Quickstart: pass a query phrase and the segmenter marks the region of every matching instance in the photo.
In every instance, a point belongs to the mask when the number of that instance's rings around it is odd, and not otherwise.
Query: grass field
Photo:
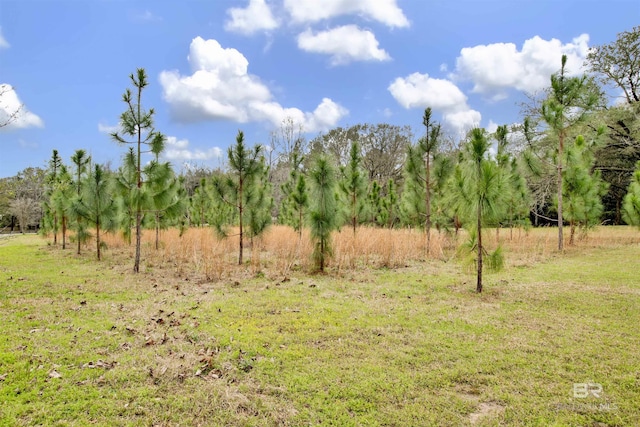
[[[131,249],[114,237],[107,237],[108,248],[101,263],[95,261],[89,245],[79,257],[73,249],[63,251],[37,236],[0,238],[0,425],[107,426],[299,426],[322,425],[351,426],[640,426],[640,233],[633,228],[600,228],[561,255],[554,250],[554,229],[538,229],[509,236],[509,230],[500,232],[508,265],[504,271],[485,276],[485,294],[475,294],[475,280],[452,256],[454,244],[445,238],[437,238],[433,257],[425,259],[420,232],[361,232],[356,239],[342,231],[328,275],[308,274],[308,243],[297,244],[295,233],[276,227],[260,244],[263,252],[242,266],[234,266],[235,243],[210,238],[211,230],[191,230],[181,239],[171,232],[163,233],[164,248],[157,252],[147,242],[143,252],[143,274],[132,274]]]

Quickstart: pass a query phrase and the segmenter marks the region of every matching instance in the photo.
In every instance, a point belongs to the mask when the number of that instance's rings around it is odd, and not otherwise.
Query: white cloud
[[[490,119],[488,124],[486,128],[487,132],[491,133],[495,133],[499,125],[492,120]]]
[[[115,132],[120,132],[121,130],[119,125],[110,125],[104,124],[100,122],[99,124],[98,122],[98,131],[101,133],[107,134],[111,134]]]
[[[222,150],[218,147],[213,147],[207,150],[203,150],[197,149],[193,150],[189,149],[189,141],[185,139],[179,139],[173,136],[168,136],[166,139],[166,146],[162,156],[171,161],[182,161],[186,162],[197,161],[205,161],[222,158]]]
[[[561,58],[563,54],[567,54],[567,70],[571,76],[584,72],[583,64],[589,50],[588,43],[590,37],[586,34],[582,34],[570,43],[563,44],[559,39],[545,40],[537,36],[525,41],[521,50],[517,49],[516,45],[512,43],[499,43],[463,48],[456,62],[456,70],[452,77],[462,80],[471,80],[474,84],[473,92],[490,95],[496,100],[506,98],[508,89],[512,88],[523,91],[533,92],[549,85],[550,75],[559,70],[561,65]]]
[[[466,135],[467,132],[472,129],[480,126],[481,118],[481,113],[472,109],[462,110],[462,111],[447,113],[443,114],[444,126],[459,136]]]
[[[10,47],[10,45],[4,37],[2,33],[2,29],[0,26],[0,49],[6,49]]]
[[[398,6],[396,0],[325,0],[321,1],[315,0],[284,0],[284,6],[291,16],[294,22],[301,23],[312,23],[338,16],[356,14],[379,22],[391,27],[408,27],[410,24],[403,12]]]
[[[226,11],[231,18],[225,22],[225,30],[246,35],[250,35],[260,31],[265,31],[272,30],[278,27],[278,23],[274,17],[268,4],[263,0],[249,0],[249,5],[245,8],[232,8]]]
[[[44,123],[40,117],[30,111],[23,105],[14,89],[8,84],[0,84],[0,125],[6,125],[1,128],[7,130],[20,129],[34,127],[43,127]]]
[[[188,122],[215,120],[229,120],[239,122],[266,121],[278,127],[284,118],[290,117],[297,123],[301,124],[306,132],[325,130],[335,126],[348,111],[330,99],[324,98],[319,106],[312,112],[304,112],[296,108],[285,108],[275,101],[268,87],[262,83],[258,77],[248,73],[248,61],[238,50],[230,48],[223,48],[215,39],[205,40],[198,36],[191,42],[189,59],[193,74],[185,77],[177,71],[161,71],[159,78],[163,91],[164,99],[169,103],[172,115],[177,121]]]
[[[346,25],[326,31],[322,31],[314,34],[309,28],[299,35],[297,40],[299,48],[306,51],[331,55],[331,65],[337,65],[345,64],[352,61],[385,61],[391,59],[386,51],[378,47],[379,44],[374,34],[370,31],[361,29],[354,25]]]
[[[433,78],[426,74],[421,74],[416,72],[404,78],[400,77],[395,79],[390,85],[388,89],[397,102],[406,109],[430,107],[434,110],[443,114],[444,125],[449,127],[454,133],[463,133],[472,128],[479,125],[482,115],[468,106],[466,95],[450,80]]]
[[[453,111],[461,107],[466,105],[467,98],[459,88],[449,80],[432,78],[427,74],[421,74],[416,72],[404,78],[400,77],[396,78],[391,84],[388,89],[399,104],[407,109],[412,108],[423,108],[429,106],[436,110]]]

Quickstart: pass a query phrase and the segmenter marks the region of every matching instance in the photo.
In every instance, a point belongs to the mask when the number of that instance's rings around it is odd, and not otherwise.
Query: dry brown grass
[[[271,276],[288,276],[293,271],[312,271],[314,267],[312,259],[313,246],[307,231],[303,231],[302,236],[289,227],[277,225],[269,228],[265,234],[253,242],[245,241],[245,266],[237,266],[238,237],[234,232],[226,239],[219,238],[211,228],[191,228],[180,237],[178,230],[172,229],[161,232],[161,246],[159,250],[154,249],[154,233],[148,230],[143,237],[143,257],[148,268],[162,265],[163,270],[172,269],[177,277],[198,276],[201,280],[210,281],[233,280],[244,275],[267,274]],[[385,229],[360,227],[354,235],[350,228],[345,228],[333,234],[333,255],[328,266],[333,273],[370,268],[397,268],[428,259],[449,260],[454,257],[456,247],[467,239],[467,235],[463,230],[458,236],[448,233],[434,231],[432,235],[430,256],[426,254],[424,232],[414,229]],[[521,229],[501,229],[498,236],[495,229],[485,229],[484,240],[489,249],[496,248],[498,239],[504,249],[508,265],[517,266],[531,265],[557,253],[557,228],[539,228],[526,231]],[[572,252],[586,248],[603,247],[616,247],[640,242],[640,234],[627,227],[609,227],[596,227],[587,234],[579,236],[574,245],[566,247],[566,252]],[[119,236],[111,234],[103,238],[111,250],[133,252],[133,247],[126,244]]]

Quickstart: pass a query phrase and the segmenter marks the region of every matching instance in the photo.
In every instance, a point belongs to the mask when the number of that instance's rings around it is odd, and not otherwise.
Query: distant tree
[[[509,150],[509,142],[508,138],[509,130],[505,124],[497,128],[494,136],[497,143],[496,160],[498,166],[506,177],[507,183],[505,190],[506,206],[504,218],[499,218],[496,224],[497,239],[499,243],[499,230],[502,225],[506,225],[510,228],[511,238],[513,231],[513,227],[517,225],[521,226],[525,225],[528,220],[529,210],[529,196],[527,183],[523,175],[520,171],[516,157]]]
[[[76,215],[80,216],[90,224],[95,227],[96,251],[96,258],[101,261],[101,231],[114,230],[117,225],[117,220],[115,202],[112,196],[112,181],[108,173],[104,170],[102,166],[96,164],[93,170],[83,183],[81,191],[81,197],[74,199],[71,206],[71,211]]]
[[[564,150],[565,140],[571,127],[582,121],[585,117],[586,113],[594,108],[600,99],[599,94],[589,89],[589,81],[586,75],[579,77],[568,77],[566,68],[567,56],[563,54],[561,62],[561,68],[559,72],[551,76],[551,84],[548,98],[542,103],[541,116],[558,140],[556,160],[557,172],[556,178],[557,186],[557,193],[558,249],[563,251],[563,194],[562,185]]]
[[[636,165],[636,169],[629,187],[628,192],[624,199],[623,210],[624,219],[628,224],[636,226],[640,229],[640,160]]]
[[[619,33],[615,41],[601,46],[595,46],[590,49],[586,62],[590,71],[596,75],[602,84],[621,90],[625,100],[618,99],[614,104],[598,112],[597,119],[607,127],[606,142],[595,152],[596,162],[594,168],[601,171],[603,180],[609,184],[609,189],[603,200],[606,218],[616,224],[620,224],[622,220],[622,207],[636,162],[640,160],[640,60],[640,25],[629,30]]]
[[[239,222],[239,245],[238,264],[242,266],[243,260],[243,241],[245,233],[244,225],[245,219],[245,211],[252,201],[246,198],[251,193],[246,191],[253,185],[253,181],[258,177],[261,170],[262,165],[260,161],[261,151],[261,146],[257,145],[252,149],[248,149],[245,145],[243,132],[239,131],[236,138],[236,144],[228,148],[229,171],[229,175],[225,177],[216,177],[213,181],[213,191],[220,200],[232,206],[237,211],[237,215]]]
[[[381,192],[382,189],[378,182],[374,180],[371,183],[367,198],[369,206],[368,208],[369,216],[369,222],[378,226],[382,226],[386,223],[387,219],[383,211],[383,196]]]
[[[327,259],[332,253],[331,242],[331,232],[337,229],[339,225],[337,217],[338,208],[335,195],[336,185],[335,170],[330,161],[326,156],[318,156],[315,160],[310,172],[311,190],[311,200],[309,212],[309,220],[311,237],[314,243],[314,250],[313,255],[317,269],[322,272],[324,271]]]
[[[626,100],[629,104],[640,101],[640,60],[640,26],[636,26],[632,30],[619,33],[615,42],[605,45],[592,47],[587,56],[587,64],[590,70],[599,75],[602,83],[607,84],[613,84],[623,91]]]
[[[120,124],[121,132],[115,132],[111,134],[112,138],[120,144],[129,144],[135,146],[136,174],[136,180],[137,190],[134,195],[136,219],[135,223],[136,233],[136,247],[133,271],[139,273],[143,213],[145,208],[143,197],[143,175],[141,157],[143,153],[148,152],[158,155],[164,150],[165,142],[164,135],[155,130],[153,122],[154,109],[144,110],[142,103],[142,92],[148,85],[147,75],[143,68],[139,68],[136,73],[129,76],[137,94],[133,95],[130,89],[126,89],[122,99],[126,106],[126,110],[120,115]],[[126,135],[135,139],[132,141],[125,139]]]
[[[36,200],[26,197],[18,197],[10,202],[10,207],[9,212],[17,218],[20,228],[20,232],[24,234],[30,224],[37,222],[40,205]]]
[[[347,211],[348,221],[352,228],[354,236],[356,231],[359,222],[365,218],[366,210],[366,194],[368,185],[367,178],[364,171],[361,167],[362,158],[360,152],[360,148],[357,141],[353,141],[351,145],[348,164],[340,168],[341,176],[339,183],[339,188],[344,199],[344,205]]]
[[[200,227],[207,223],[207,216],[210,210],[211,204],[211,197],[208,191],[207,178],[201,178],[200,184],[193,190],[193,194],[189,201],[189,209],[191,224]]]

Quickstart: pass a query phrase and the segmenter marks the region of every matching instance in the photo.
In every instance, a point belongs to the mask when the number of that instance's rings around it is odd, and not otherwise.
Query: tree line
[[[425,256],[430,256],[432,231],[457,233],[462,227],[469,231],[468,247],[477,267],[477,291],[482,291],[482,266],[500,267],[502,256],[499,246],[489,253],[482,243],[482,228],[510,229],[546,224],[558,226],[558,249],[565,247],[563,225],[569,226],[569,244],[597,223],[640,225],[640,65],[637,60],[640,47],[640,26],[618,35],[616,42],[593,48],[586,61],[590,74],[570,76],[565,56],[559,58],[559,70],[550,77],[549,86],[524,106],[522,125],[500,126],[493,132],[476,127],[459,140],[445,136],[430,107],[425,108],[417,141],[409,128],[385,124],[362,124],[331,130],[307,142],[303,129],[286,119],[267,144],[248,146],[241,130],[228,150],[226,168],[214,170],[196,169],[177,174],[170,163],[161,161],[166,137],[154,128],[154,109],[145,110],[141,99],[148,84],[145,70],[139,69],[130,76],[131,86],[121,98],[126,107],[120,117],[120,131],[111,135],[114,142],[128,147],[117,170],[94,164],[84,150],[77,150],[66,166],[55,149],[46,170],[28,169],[13,179],[0,181],[0,185],[14,189],[1,195],[0,206],[22,225],[32,221],[33,211],[41,210],[41,227],[66,249],[71,229],[77,252],[83,243],[94,237],[98,260],[101,255],[100,233],[119,230],[130,244],[135,235],[134,271],[139,272],[141,230],[155,229],[157,247],[161,228],[212,226],[221,237],[238,232],[238,263],[243,264],[243,246],[259,237],[272,222],[291,226],[300,234],[307,228],[314,243],[314,257],[318,270],[323,270],[331,253],[331,232],[346,225],[356,234],[359,226],[421,228],[425,234]],[[610,106],[604,93],[607,85],[623,92],[623,100]],[[142,156],[152,157],[143,164]]]

